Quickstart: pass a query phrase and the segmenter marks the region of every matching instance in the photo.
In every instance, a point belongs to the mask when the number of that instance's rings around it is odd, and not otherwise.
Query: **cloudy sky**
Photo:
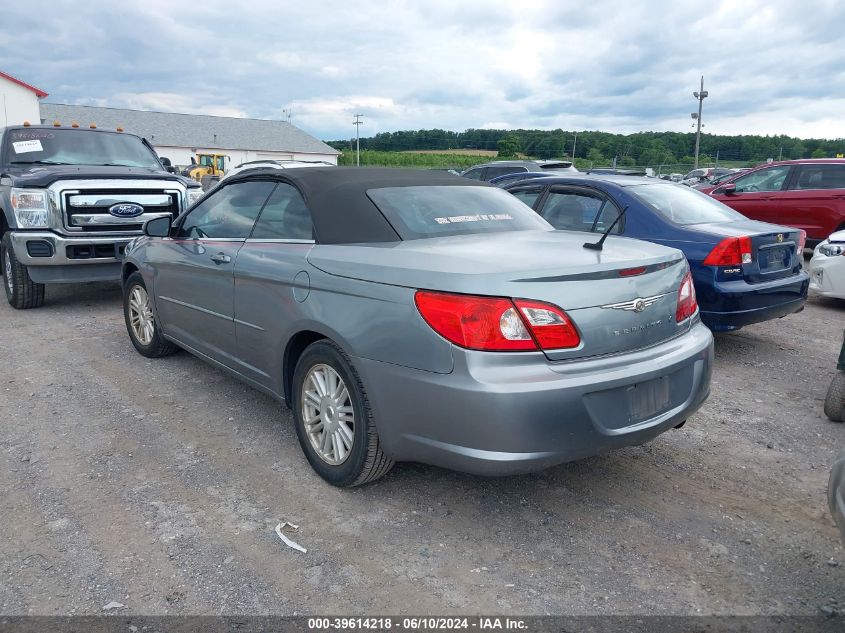
[[[438,128],[461,130],[472,127],[594,129],[624,133],[643,130],[689,131],[697,101],[692,96],[703,73],[710,96],[704,103],[705,131],[715,133],[765,133],[830,138],[845,137],[845,3],[837,0],[553,1],[446,0],[425,2],[357,1],[274,1],[185,3],[155,0],[132,3],[94,0],[4,2],[0,47],[0,69],[45,90],[51,102],[280,119],[289,108],[295,124],[326,140],[354,136],[353,113],[363,113],[362,135],[401,129]]]

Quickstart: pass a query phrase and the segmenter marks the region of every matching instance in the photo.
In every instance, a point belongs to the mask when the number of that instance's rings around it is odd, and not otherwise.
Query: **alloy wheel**
[[[146,291],[142,286],[136,285],[131,289],[128,305],[129,310],[130,324],[133,334],[138,342],[145,346],[152,344],[154,333],[154,319],[149,297]]]
[[[350,394],[341,376],[328,364],[316,364],[309,370],[303,382],[300,398],[302,417],[306,433],[315,452],[326,464],[335,465],[341,464],[349,457],[354,441],[354,411]]]
[[[9,253],[8,249],[4,249],[4,275],[7,287],[10,293],[14,292],[12,265],[11,257]]]

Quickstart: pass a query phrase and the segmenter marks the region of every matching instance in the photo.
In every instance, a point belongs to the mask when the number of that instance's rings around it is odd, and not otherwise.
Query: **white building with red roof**
[[[11,125],[19,125],[26,121],[35,124],[40,123],[40,99],[49,96],[46,92],[4,72],[0,71],[0,127]]]

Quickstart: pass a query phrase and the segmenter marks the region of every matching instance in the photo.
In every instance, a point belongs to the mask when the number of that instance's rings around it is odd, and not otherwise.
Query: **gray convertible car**
[[[278,399],[291,407],[299,440],[310,464],[327,482],[344,487],[362,484],[384,475],[396,461],[417,461],[480,474],[497,475],[525,472],[646,441],[682,423],[702,404],[709,392],[713,350],[711,333],[701,324],[687,262],[677,249],[611,236],[597,250],[595,234],[556,231],[522,202],[496,187],[440,172],[359,168],[256,171],[228,179],[172,223],[169,217],[152,220],[126,251],[123,271],[125,320],[132,343],[142,355],[157,358],[183,348]]]

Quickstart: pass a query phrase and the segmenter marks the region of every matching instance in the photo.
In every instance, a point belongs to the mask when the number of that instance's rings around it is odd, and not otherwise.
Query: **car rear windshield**
[[[89,130],[63,129],[25,128],[12,130],[7,135],[5,164],[18,164],[103,165],[161,169],[156,155],[136,136]]]
[[[683,185],[664,184],[632,185],[628,190],[648,205],[673,222],[680,225],[686,225],[732,221],[746,219],[742,215],[707,195]]]
[[[389,221],[402,239],[407,240],[446,236],[528,230],[552,230],[551,226],[530,208],[513,196],[497,188],[477,186],[411,186],[373,189],[367,191],[368,196]]]

